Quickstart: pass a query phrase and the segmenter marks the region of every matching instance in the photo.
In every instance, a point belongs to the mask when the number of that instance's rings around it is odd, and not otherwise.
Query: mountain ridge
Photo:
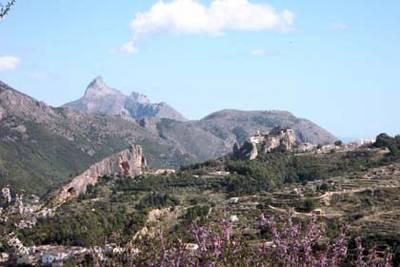
[[[156,103],[151,103],[150,99],[146,96],[136,92],[133,92],[128,96],[122,93],[122,92],[107,85],[102,77],[98,76],[88,85],[83,96],[79,99],[65,104],[62,107],[70,108],[79,111],[89,113],[99,113],[111,115],[122,115],[136,119],[151,118],[151,117],[172,119],[180,121],[186,121],[187,119],[181,114],[173,108],[164,102]]]

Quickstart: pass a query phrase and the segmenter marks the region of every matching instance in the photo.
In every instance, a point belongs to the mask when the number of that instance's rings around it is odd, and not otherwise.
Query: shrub
[[[334,266],[372,266],[387,267],[392,266],[392,254],[386,253],[384,257],[379,257],[375,249],[368,250],[363,247],[360,239],[356,239],[356,249],[354,255],[350,255],[348,248],[348,240],[344,230],[335,238],[330,240],[326,238],[323,230],[318,226],[317,220],[314,216],[307,224],[294,223],[290,216],[283,224],[279,224],[275,218],[262,216],[259,227],[265,227],[269,229],[271,240],[261,240],[258,244],[250,245],[242,240],[241,235],[236,235],[233,231],[233,225],[224,219],[216,224],[205,226],[194,225],[192,231],[192,242],[190,246],[178,238],[171,239],[166,237],[160,230],[155,237],[137,242],[134,247],[139,249],[131,259],[134,266],[265,266],[319,266],[323,267]]]
[[[338,141],[335,141],[334,145],[335,143],[335,146],[342,146],[343,144],[344,143],[340,140],[336,140]]]
[[[313,211],[316,207],[316,204],[314,200],[310,198],[306,198],[301,204],[298,208],[299,211],[305,212],[309,212]]]
[[[162,193],[152,192],[143,197],[140,201],[136,206],[137,209],[142,210],[149,208],[162,208],[170,206],[174,206],[179,205],[179,200],[172,196],[166,193]]]

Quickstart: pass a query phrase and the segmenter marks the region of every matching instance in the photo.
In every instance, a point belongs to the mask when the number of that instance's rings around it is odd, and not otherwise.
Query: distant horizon
[[[146,95],[154,102],[166,102],[190,119],[199,119],[223,109],[252,110],[282,110],[312,121],[339,137],[368,138],[383,132],[393,135],[400,132],[399,78],[400,64],[400,30],[397,26],[399,16],[400,2],[391,0],[383,4],[358,0],[350,2],[346,1],[303,3],[290,1],[236,0],[179,0],[134,2],[122,0],[117,3],[98,3],[92,0],[77,2],[73,6],[66,0],[56,1],[44,0],[41,4],[18,1],[7,17],[0,22],[0,80],[34,98],[56,107],[81,97],[86,87],[95,76],[102,75],[108,85],[126,94],[134,91]],[[216,14],[223,14],[221,21]]]

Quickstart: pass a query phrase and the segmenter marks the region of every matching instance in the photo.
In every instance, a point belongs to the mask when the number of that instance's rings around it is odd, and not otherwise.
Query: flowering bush
[[[348,251],[348,243],[344,230],[333,240],[328,240],[325,236],[323,230],[318,225],[316,217],[311,219],[307,224],[294,223],[290,216],[281,226],[275,218],[262,216],[260,226],[268,228],[271,234],[271,241],[261,240],[254,244],[243,241],[239,235],[233,233],[231,223],[225,220],[218,223],[206,226],[194,225],[192,231],[192,243],[186,243],[179,239],[169,239],[160,231],[152,237],[146,237],[133,244],[135,251],[125,255],[124,266],[163,266],[167,267],[194,266],[205,266],[209,267],[228,266],[314,266],[320,267],[329,266],[350,266],[365,267],[369,266],[386,267],[392,266],[391,254],[379,255],[375,249],[365,250],[359,237],[355,240],[356,246],[353,254]]]

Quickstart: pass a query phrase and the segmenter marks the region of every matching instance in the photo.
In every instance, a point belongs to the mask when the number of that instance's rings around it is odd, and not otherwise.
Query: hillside
[[[87,169],[93,164],[115,153],[128,148],[130,144],[141,144],[150,167],[159,167],[178,168],[187,164],[221,157],[232,151],[233,146],[236,142],[240,143],[258,130],[268,131],[277,125],[293,127],[300,141],[306,141],[318,144],[334,142],[335,138],[324,130],[311,122],[297,118],[288,112],[258,112],[224,111],[213,114],[199,121],[181,121],[151,117],[136,120],[124,115],[107,115],[96,109],[82,113],[69,108],[54,108],[23,94],[0,81],[0,186],[10,184],[14,187],[32,193],[43,194],[49,189],[66,181]],[[104,101],[111,95],[123,98],[118,91],[105,86],[101,79],[97,79],[89,87],[85,95],[92,96],[106,95]],[[117,104],[112,101],[99,103],[98,107],[107,107],[108,103]],[[136,95],[139,102],[147,102],[143,97]]]
[[[215,158],[231,152],[235,143],[241,144],[251,136],[259,131],[265,133],[270,132],[274,127],[290,128],[295,130],[297,142],[301,143],[322,144],[334,143],[337,138],[325,130],[309,120],[298,118],[289,112],[279,111],[250,111],[224,110],[212,114],[198,121],[179,122],[171,120],[165,120],[157,123],[157,128],[159,135],[169,140],[175,141],[181,148],[190,153],[196,155],[203,161],[211,158]]]
[[[42,194],[52,187],[66,181],[88,168],[92,164],[114,153],[127,148],[133,143],[141,144],[145,150],[148,161],[150,166],[169,166],[176,167],[191,162],[196,159],[176,149],[174,144],[148,131],[139,125],[135,121],[103,115],[84,114],[67,109],[53,108],[21,93],[0,82],[0,187],[11,183],[12,187],[32,193]]]
[[[133,179],[117,176],[104,177],[84,195],[63,205],[52,218],[42,220],[32,229],[19,230],[18,235],[25,244],[34,244],[45,249],[44,245],[63,246],[66,251],[72,246],[88,247],[93,245],[104,246],[111,243],[118,244],[123,247],[134,242],[143,247],[137,236],[151,236],[160,226],[169,238],[178,238],[184,242],[197,242],[189,237],[193,222],[202,225],[215,224],[225,218],[232,222],[232,236],[240,236],[242,244],[250,244],[255,245],[271,238],[271,233],[262,228],[257,219],[261,213],[278,218],[286,218],[290,214],[295,222],[308,222],[315,214],[328,239],[340,233],[342,226],[347,225],[346,238],[351,240],[358,236],[369,249],[375,245],[380,252],[389,247],[395,254],[394,260],[399,261],[398,245],[400,240],[398,223],[400,202],[397,192],[400,187],[400,159],[391,142],[369,148],[363,147],[348,151],[339,151],[320,154],[312,153],[270,153],[253,161],[226,159],[216,160],[189,166],[177,174],[165,175],[146,175]],[[109,258],[114,263],[118,258]],[[395,147],[400,147],[397,139]],[[386,145],[393,146],[388,151]]]
[[[322,144],[332,143],[338,139],[330,133],[314,123],[306,119],[299,118],[286,111],[250,111],[228,110],[224,110],[212,114],[204,118],[198,123],[200,127],[214,133],[216,135],[229,140],[238,140],[241,144],[250,134],[254,134],[258,129],[262,132],[268,132],[275,127],[288,128],[295,130],[296,136],[298,141],[303,143]]]

